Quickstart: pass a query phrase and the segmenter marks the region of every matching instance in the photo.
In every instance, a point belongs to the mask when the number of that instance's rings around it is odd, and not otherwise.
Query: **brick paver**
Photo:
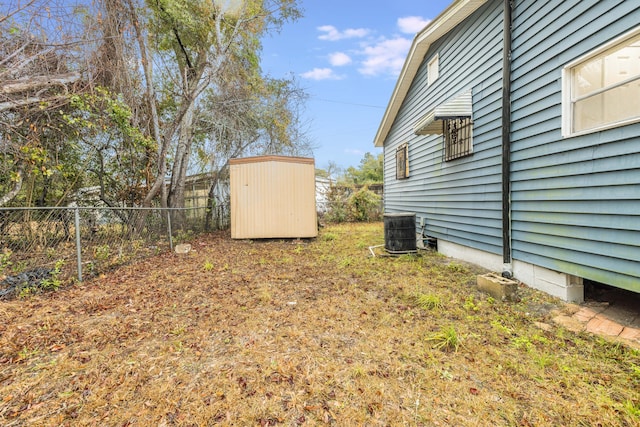
[[[640,343],[640,329],[631,327],[624,327],[619,336],[622,338]]]
[[[623,331],[624,327],[618,323],[611,320],[599,314],[598,314],[589,321],[586,326],[586,330],[591,333],[597,334],[601,334],[611,336],[619,336],[622,331]]]
[[[587,322],[589,321],[596,316],[599,312],[590,307],[581,307],[580,310],[576,312],[573,316],[576,320],[583,322]]]
[[[625,340],[629,345],[640,349],[640,312],[616,305],[604,304],[579,306],[577,305],[570,305],[570,314],[561,314],[554,317],[553,322],[575,332],[585,331],[597,335],[613,338],[619,338]]]

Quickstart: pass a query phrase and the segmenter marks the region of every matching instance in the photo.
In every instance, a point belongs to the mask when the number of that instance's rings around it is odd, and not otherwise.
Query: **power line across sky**
[[[321,2],[313,0],[301,0],[304,17],[293,23],[287,24],[280,33],[267,37],[263,42],[263,70],[273,77],[280,78],[293,75],[309,95],[305,115],[310,124],[309,136],[316,147],[314,153],[317,167],[324,167],[331,161],[342,167],[357,166],[366,152],[379,153],[380,149],[373,147],[374,137],[415,34],[425,26],[449,5],[450,0],[433,0],[425,3],[412,0],[398,0],[391,2],[384,0],[326,0]]]

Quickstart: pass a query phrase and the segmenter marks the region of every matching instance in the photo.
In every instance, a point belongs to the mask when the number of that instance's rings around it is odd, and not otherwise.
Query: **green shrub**
[[[367,186],[364,186],[349,197],[348,203],[349,217],[352,221],[362,222],[376,220],[380,218],[380,207],[381,197],[369,190]]]
[[[349,186],[333,186],[328,194],[328,210],[325,217],[328,222],[344,222],[348,221],[355,222],[361,222],[381,220],[381,197],[369,190],[367,186],[363,186],[357,190],[353,187]]]
[[[328,209],[325,217],[326,221],[338,223],[348,221],[347,201],[348,199],[349,187],[339,186],[332,186],[327,195],[327,207]]]
[[[13,252],[8,249],[4,249],[0,254],[0,275],[2,275],[4,270],[9,268],[13,263],[10,260],[12,253]]]

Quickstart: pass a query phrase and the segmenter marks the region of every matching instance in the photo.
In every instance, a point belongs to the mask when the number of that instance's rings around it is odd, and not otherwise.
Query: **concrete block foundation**
[[[480,290],[491,295],[494,299],[501,301],[515,301],[516,299],[518,283],[517,281],[505,278],[495,273],[489,273],[487,274],[477,276],[477,285]]]

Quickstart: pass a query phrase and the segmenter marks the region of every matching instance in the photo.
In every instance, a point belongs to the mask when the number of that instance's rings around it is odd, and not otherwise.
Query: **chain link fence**
[[[174,245],[187,241],[199,233],[229,227],[226,212],[204,207],[178,209],[140,208],[73,207],[60,208],[0,208],[0,298],[9,298],[41,288],[56,287],[63,283],[75,280],[82,280],[121,265],[173,249]]]

